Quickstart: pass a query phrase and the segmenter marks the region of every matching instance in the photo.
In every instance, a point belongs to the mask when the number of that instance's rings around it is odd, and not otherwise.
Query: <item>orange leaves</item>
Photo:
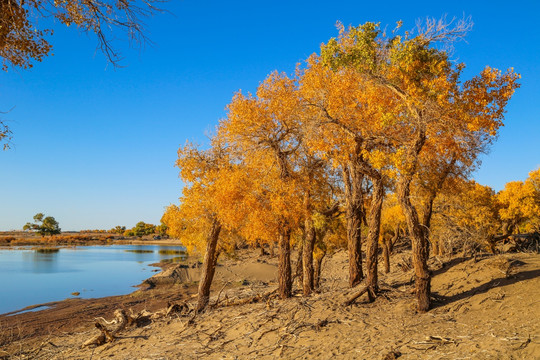
[[[499,70],[486,67],[479,75],[468,81],[464,84],[462,96],[462,100],[465,104],[465,108],[472,119],[469,125],[470,131],[483,131],[487,132],[491,135],[495,134],[499,127],[503,125],[502,121],[505,112],[504,108],[516,89],[519,88],[518,80],[521,76],[510,69],[504,74]]]
[[[240,151],[258,148],[281,149],[278,151],[288,151],[293,149],[297,144],[296,134],[299,120],[299,100],[296,96],[296,86],[293,80],[282,74],[273,73],[258,87],[257,96],[245,96],[240,93],[236,94],[232,101],[228,106],[228,118],[221,122],[220,135],[227,141],[234,143],[236,148]]]
[[[517,87],[518,75],[511,70],[505,73],[488,67],[480,74],[462,85],[460,78],[465,65],[452,63],[445,52],[433,46],[434,41],[451,39],[461,36],[444,26],[433,33],[387,37],[378,24],[367,23],[357,27],[341,28],[338,38],[322,45],[320,55],[312,55],[303,67],[298,67],[294,76],[273,72],[259,86],[255,94],[236,93],[228,107],[227,118],[221,121],[211,148],[203,152],[189,144],[179,150],[178,164],[183,181],[188,182],[179,207],[170,209],[171,217],[183,219],[174,229],[194,228],[190,235],[194,239],[207,227],[209,219],[219,219],[224,228],[250,241],[275,242],[281,229],[298,230],[302,222],[346,193],[346,185],[335,180],[335,168],[354,169],[349,175],[357,189],[361,189],[365,180],[380,181],[389,186],[396,182],[402,190],[401,206],[408,206],[409,223],[419,220],[414,206],[423,206],[430,215],[435,196],[444,188],[447,197],[457,196],[452,190],[460,177],[466,178],[475,165],[478,154],[485,150],[502,124],[506,104]],[[463,226],[470,228],[481,227],[477,220],[490,222],[493,215],[490,190],[469,183],[464,189],[465,198],[451,201],[466,205],[473,217],[459,214]],[[385,207],[383,218],[387,228],[403,222],[404,217],[395,200],[393,206]],[[482,205],[485,213],[478,213],[465,202],[471,199]]]

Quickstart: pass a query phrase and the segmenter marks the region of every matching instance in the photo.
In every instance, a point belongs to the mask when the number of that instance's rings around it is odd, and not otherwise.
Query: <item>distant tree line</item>
[[[125,226],[117,226],[107,231],[110,233],[119,234],[126,236],[133,236],[142,237],[148,235],[156,234],[157,235],[162,236],[166,235],[167,226],[165,224],[155,225],[147,223],[140,221],[132,228],[127,230]]]

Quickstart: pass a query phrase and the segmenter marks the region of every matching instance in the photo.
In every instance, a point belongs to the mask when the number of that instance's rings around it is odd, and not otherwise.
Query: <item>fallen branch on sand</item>
[[[116,338],[117,334],[128,327],[133,325],[138,326],[144,326],[149,324],[154,320],[171,315],[173,313],[182,313],[186,314],[193,311],[193,306],[187,303],[182,303],[180,304],[169,304],[166,309],[159,310],[153,313],[145,310],[135,314],[130,310],[131,314],[128,315],[124,309],[117,309],[114,313],[114,319],[110,321],[105,320],[103,317],[96,318],[94,324],[97,329],[101,332],[83,343],[82,347],[93,345],[99,346],[109,342],[113,342]]]
[[[376,296],[375,292],[372,288],[371,286],[366,286],[363,288],[355,293],[346,300],[343,303],[344,306],[348,306],[355,302],[358,298],[364,294],[369,292],[371,298],[376,298]]]

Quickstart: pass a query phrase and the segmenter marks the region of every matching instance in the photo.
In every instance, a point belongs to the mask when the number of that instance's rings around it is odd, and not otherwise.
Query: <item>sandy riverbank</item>
[[[99,316],[111,319],[116,308],[154,311],[170,302],[193,302],[198,268],[191,265],[175,275],[186,282],[182,284],[163,283],[150,290],[142,290],[122,297],[62,302],[48,310],[0,318],[0,326],[3,342],[0,358],[71,359],[275,359],[459,359],[540,359],[540,254],[508,254],[504,255],[432,260],[434,309],[425,314],[415,314],[411,280],[413,273],[407,266],[409,253],[395,254],[392,259],[393,266],[391,274],[381,274],[382,293],[373,304],[362,298],[353,306],[343,306],[343,300],[354,290],[346,289],[347,257],[345,252],[339,252],[324,262],[320,292],[308,298],[298,295],[285,301],[270,297],[261,302],[234,306],[224,306],[228,303],[266,293],[276,287],[276,259],[249,251],[240,251],[235,259],[222,259],[217,270],[211,302],[219,305],[194,318],[189,314],[177,314],[157,320],[146,326],[126,329],[114,342],[97,347],[80,347],[98,331],[93,326],[93,318]]]

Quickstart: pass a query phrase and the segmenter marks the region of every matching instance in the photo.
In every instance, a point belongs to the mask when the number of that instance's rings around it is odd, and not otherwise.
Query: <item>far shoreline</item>
[[[140,237],[132,236],[128,237],[116,234],[97,232],[64,232],[58,235],[48,236],[40,236],[34,233],[19,231],[0,232],[0,247],[23,246],[68,246],[72,245],[79,246],[108,245],[146,245],[169,246],[184,246],[180,240],[175,238],[162,237],[155,234]]]
[[[107,303],[109,299],[117,298],[139,296],[144,292],[153,290],[153,286],[149,286],[147,281],[151,278],[162,273],[171,266],[178,263],[171,263],[169,258],[148,265],[157,268],[153,274],[138,284],[131,285],[134,291],[124,294],[115,294],[102,297],[87,298],[78,296],[42,303],[32,304],[19,309],[0,314],[0,318],[17,316],[29,313],[36,313],[44,311],[53,310],[58,306],[64,308],[66,304],[70,304],[74,301],[91,301],[99,303]],[[126,245],[159,246],[185,246],[177,239],[161,239],[157,240],[153,239],[144,240],[140,239],[121,239],[113,241],[94,240],[83,243],[67,244],[61,241],[44,243],[39,241],[11,244],[2,244],[0,241],[0,249],[5,249],[30,246],[39,247],[59,247],[57,248],[76,246],[103,246]],[[193,259],[191,256],[187,255],[186,259],[181,262],[186,263]]]

